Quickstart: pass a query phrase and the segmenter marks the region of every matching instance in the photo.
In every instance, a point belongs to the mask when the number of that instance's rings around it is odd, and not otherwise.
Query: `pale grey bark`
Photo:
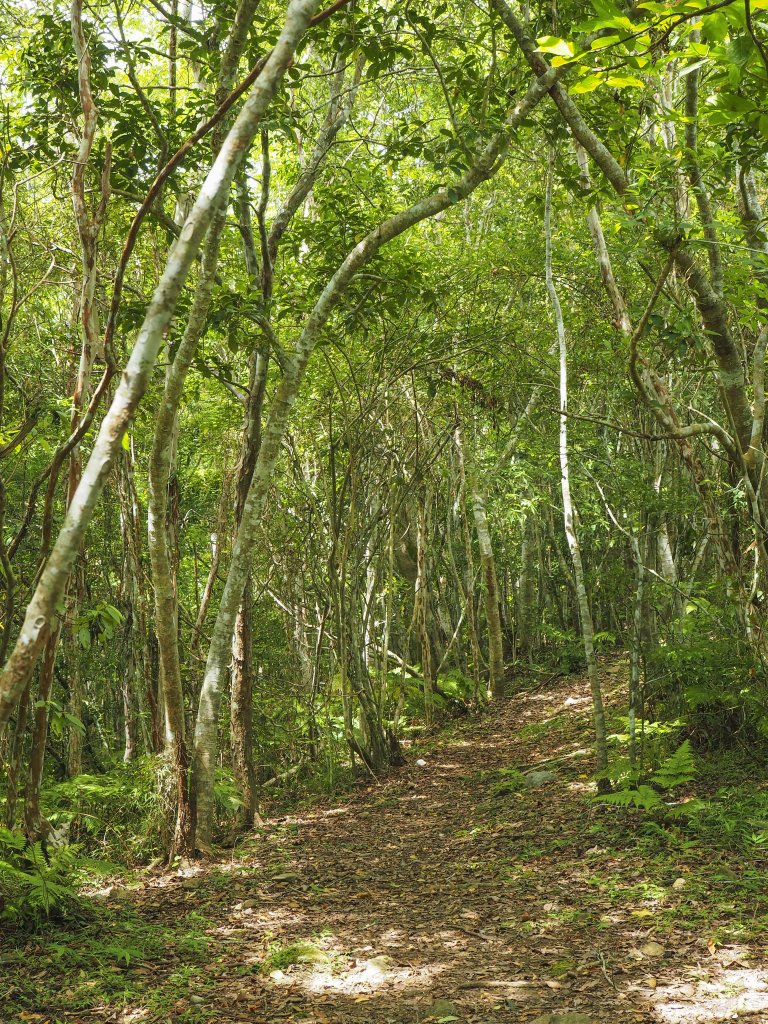
[[[457,425],[454,431],[454,443],[456,447],[459,473],[459,492],[457,504],[461,504],[460,512],[462,535],[466,564],[463,582],[464,598],[472,659],[472,672],[475,699],[479,698],[480,679],[483,662],[478,635],[475,599],[475,577],[474,558],[469,520],[469,507],[471,499],[468,489],[461,428]]]
[[[52,551],[27,608],[20,634],[0,677],[0,731],[4,727],[29,678],[58,611],[68,579],[89,522],[125,433],[147,388],[166,329],[171,321],[184,281],[215,212],[227,196],[236,171],[259,126],[261,118],[275,94],[294,51],[319,5],[319,0],[290,0],[283,30],[260,75],[231,128],[166,263],[113,400],[103,420],[91,454]]]
[[[566,336],[563,315],[552,271],[552,241],[551,218],[554,155],[551,153],[546,189],[544,222],[545,232],[545,271],[546,285],[555,318],[559,352],[560,380],[560,414],[559,449],[564,526],[572,563],[585,657],[592,697],[595,738],[594,742],[596,769],[602,773],[607,767],[606,729],[602,693],[594,647],[594,628],[589,598],[587,592],[580,544],[571,493],[568,441],[568,385]]]
[[[473,517],[480,555],[488,638],[489,696],[495,699],[505,698],[505,682],[502,629],[500,611],[500,598],[495,559],[487,516],[485,494],[473,477],[470,488]]]
[[[529,658],[536,639],[536,617],[537,605],[535,567],[536,543],[535,519],[533,511],[528,511],[523,522],[518,589],[517,637],[520,653]]]

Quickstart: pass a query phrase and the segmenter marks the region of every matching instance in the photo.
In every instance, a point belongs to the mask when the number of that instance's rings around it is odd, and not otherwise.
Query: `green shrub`
[[[703,599],[688,604],[667,645],[660,646],[649,659],[648,674],[654,681],[648,696],[657,716],[671,715],[685,720],[687,733],[698,749],[723,749],[738,743],[759,743],[768,737],[768,680],[752,649],[739,638],[744,633],[728,615]]]
[[[44,793],[45,814],[52,823],[71,822],[73,834],[87,851],[123,863],[142,862],[167,853],[173,810],[163,794],[170,794],[171,783],[165,760],[157,757],[144,757],[130,764],[119,763],[102,775],[85,774],[48,786]],[[215,787],[216,810],[222,819],[232,815],[242,804],[239,788],[229,770],[217,767]]]
[[[85,774],[48,786],[43,795],[46,816],[53,823],[72,821],[73,833],[89,852],[97,849],[100,855],[124,862],[141,861],[161,854],[164,850],[168,823],[167,812],[162,795],[162,784],[158,787],[158,774],[162,777],[165,768],[162,760],[156,757],[144,757],[130,764],[119,763],[102,775]]]
[[[595,797],[596,802],[612,806],[632,807],[648,811],[659,810],[674,814],[698,810],[701,806],[700,801],[687,801],[677,804],[670,804],[667,799],[671,791],[692,781],[697,773],[696,761],[689,740],[685,740],[670,756],[666,758],[645,781],[638,777],[638,773],[628,768],[626,759],[621,759],[604,772],[600,773],[600,777],[618,781],[621,786],[616,791]]]
[[[50,916],[65,917],[79,907],[78,893],[73,886],[78,853],[75,847],[51,849],[42,842],[31,842],[18,832],[0,828],[0,920],[9,921],[16,925],[31,926]]]

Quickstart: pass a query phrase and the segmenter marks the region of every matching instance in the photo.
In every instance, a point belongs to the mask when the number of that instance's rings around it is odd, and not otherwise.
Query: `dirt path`
[[[588,798],[589,757],[576,740],[589,735],[587,684],[570,680],[542,692],[520,695],[503,708],[458,725],[429,754],[341,803],[273,823],[247,853],[214,870],[154,879],[118,899],[131,905],[145,925],[171,932],[196,921],[204,948],[195,970],[186,970],[180,949],[125,967],[167,998],[124,998],[120,1010],[113,1003],[21,1020],[111,1021],[131,1024],[166,1021],[278,1022],[369,1022],[373,1024],[462,1021],[468,1024],[539,1021],[548,1024],[693,1024],[740,1018],[768,1022],[768,977],[761,949],[735,943],[744,916],[766,913],[764,899],[720,892],[714,912],[709,898],[714,870],[738,872],[738,858],[724,850],[672,849],[664,831],[632,816],[591,809]],[[520,791],[519,780],[503,793],[504,769],[538,770],[546,760],[556,777]]]

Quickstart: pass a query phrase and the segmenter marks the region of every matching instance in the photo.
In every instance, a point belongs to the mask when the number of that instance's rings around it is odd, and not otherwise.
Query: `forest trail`
[[[421,756],[411,751],[407,766],[353,793],[347,800],[272,822],[228,863],[145,880],[137,890],[116,890],[106,899],[121,920],[129,910],[147,928],[164,932],[164,946],[151,957],[133,959],[121,969],[132,977],[133,994],[118,1011],[113,1001],[58,1014],[43,1006],[17,1020],[97,1022],[274,1022],[404,1024],[430,1022],[577,1024],[694,1024],[734,1018],[768,1022],[768,974],[758,952],[721,938],[751,906],[732,898],[718,927],[719,904],[711,906],[712,872],[728,870],[725,850],[664,851],[641,818],[590,808],[589,757],[578,740],[588,734],[589,696],[587,681],[569,678],[520,696],[449,728]],[[499,793],[505,769],[540,770],[544,761],[556,776],[536,787]],[[606,691],[618,687],[615,665],[605,674]],[[39,961],[31,965],[39,980],[50,973]],[[137,997],[136,984],[153,996]],[[71,974],[57,984],[73,987]]]

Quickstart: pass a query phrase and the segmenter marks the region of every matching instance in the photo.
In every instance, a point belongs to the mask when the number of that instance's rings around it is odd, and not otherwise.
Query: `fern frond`
[[[651,777],[651,781],[663,789],[668,790],[687,783],[693,780],[697,773],[697,765],[689,740],[685,740],[676,751],[661,764]]]

